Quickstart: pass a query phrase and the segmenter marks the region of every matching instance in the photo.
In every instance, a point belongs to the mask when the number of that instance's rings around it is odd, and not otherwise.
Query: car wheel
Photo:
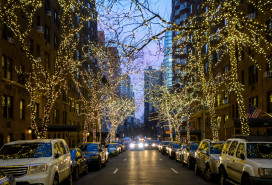
[[[250,185],[250,181],[248,175],[244,175],[242,179],[242,183],[240,184],[245,185]]]
[[[77,168],[75,168],[75,172],[73,173],[74,175],[74,181],[77,181],[79,178],[79,169]]]
[[[59,179],[57,175],[55,175],[53,180],[53,184],[51,185],[59,185]]]
[[[101,159],[99,159],[97,169],[100,170],[101,170],[102,166],[101,161]]]
[[[204,177],[207,182],[211,181],[211,178],[212,174],[211,170],[209,166],[206,166],[205,170],[204,171]]]
[[[86,163],[84,174],[86,174],[87,175],[89,171],[88,165]]]
[[[189,157],[187,163],[187,167],[190,171],[191,167],[191,163]]]
[[[200,175],[200,170],[197,165],[196,163],[195,165],[195,169],[194,167],[195,175]]]
[[[221,168],[220,171],[220,182],[219,180],[220,185],[226,185],[226,180],[227,176],[225,170]]]

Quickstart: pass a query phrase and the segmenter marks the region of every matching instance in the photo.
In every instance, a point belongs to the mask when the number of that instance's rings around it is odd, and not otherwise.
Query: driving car
[[[38,139],[36,140],[23,140],[10,142],[5,144],[0,150],[0,169],[6,174],[10,174],[14,177],[17,184],[36,184],[53,185],[61,183],[65,181],[65,184],[72,184],[72,163],[69,148],[64,139]]]
[[[210,181],[214,179],[215,175],[218,175],[219,173],[219,168],[218,170],[219,164],[219,157],[221,154],[222,149],[224,144],[224,141],[214,141],[207,139],[203,139],[200,144],[198,148],[195,153],[195,174],[198,175],[202,172],[204,173],[204,177],[206,181]]]
[[[79,179],[79,175],[82,174],[88,174],[88,165],[87,158],[79,148],[73,148],[75,149],[71,149],[70,151],[72,163],[73,175],[73,180],[75,180],[75,181]]]
[[[106,147],[108,150],[109,156],[111,157],[116,156],[121,152],[119,151],[120,149],[118,145],[118,143],[110,143],[106,145]]]
[[[0,185],[15,185],[15,181],[12,175],[3,173],[0,169]]]
[[[144,150],[144,143],[140,141],[133,141],[135,142],[131,142],[130,147],[131,150]]]
[[[94,167],[95,167],[99,170],[104,166],[105,168],[108,157],[108,153],[104,146],[103,147],[100,143],[94,142],[86,142],[88,143],[81,144],[79,147],[83,152],[86,155],[88,163],[89,168]]]

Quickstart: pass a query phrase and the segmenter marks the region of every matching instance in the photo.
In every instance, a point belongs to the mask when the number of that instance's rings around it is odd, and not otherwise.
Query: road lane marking
[[[123,160],[126,161],[126,158]]]
[[[114,174],[119,170],[117,169],[112,173]]]
[[[177,171],[172,168],[170,169],[175,173],[179,173]]]
[[[162,161],[161,157],[160,160]]]

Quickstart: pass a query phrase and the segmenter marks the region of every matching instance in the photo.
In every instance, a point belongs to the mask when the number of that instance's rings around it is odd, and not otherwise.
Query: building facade
[[[26,43],[29,44],[29,55],[27,55],[20,45],[18,39],[8,26],[1,21],[0,23],[1,27],[0,32],[1,37],[0,48],[0,53],[2,66],[0,69],[0,98],[2,103],[0,113],[0,146],[10,141],[24,139],[30,139],[35,138],[30,122],[30,97],[29,93],[26,89],[26,79],[23,73],[18,73],[19,68],[24,72],[29,72],[30,66],[32,65],[27,57],[31,56],[43,66],[49,74],[54,72],[55,68],[55,62],[57,57],[62,57],[66,54],[58,54],[59,48],[63,40],[63,32],[60,18],[62,15],[62,11],[57,1],[49,0],[45,0],[42,5],[33,16],[33,22],[31,26],[31,30],[29,35],[26,39]],[[55,102],[50,112],[48,130],[46,138],[64,138],[70,146],[74,147],[77,143],[82,142],[83,126],[85,117],[80,114],[82,105],[78,102],[79,94],[72,80],[67,79],[67,89],[61,89]],[[96,42],[97,38],[97,21],[94,19],[84,23],[84,27],[77,35],[79,42],[77,49],[74,55],[75,59],[82,60],[83,54],[81,49],[84,44],[91,42]],[[42,119],[44,116],[44,107],[46,103],[43,97],[36,98],[35,109],[36,122],[38,126],[43,124]],[[95,18],[96,16],[95,5],[89,1],[84,1],[84,3],[92,12]],[[80,70],[89,67],[96,71],[96,68],[93,61],[86,61]],[[75,26],[79,25],[79,17],[73,16]],[[24,24],[25,18],[23,13],[18,16]],[[25,25],[19,25],[23,28]]]

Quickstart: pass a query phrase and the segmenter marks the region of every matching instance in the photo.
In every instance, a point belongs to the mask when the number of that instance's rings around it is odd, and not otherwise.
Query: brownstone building
[[[235,56],[237,59],[237,71],[239,82],[243,84],[244,90],[242,93],[245,105],[245,111],[248,112],[251,104],[262,111],[257,118],[249,118],[248,121],[250,128],[250,133],[254,135],[272,135],[272,81],[271,64],[266,62],[265,57],[272,61],[272,52],[271,47],[267,43],[271,42],[272,18],[272,13],[270,10],[271,4],[266,5],[264,12],[262,12],[252,4],[245,0],[238,6],[238,10],[251,21],[266,25],[266,29],[261,33],[251,34],[253,42],[258,40],[264,38],[260,46],[265,48],[266,57],[256,52],[256,48],[245,44],[242,48],[236,48]],[[235,134],[242,134],[241,129],[241,123],[239,117],[239,107],[237,101],[237,93],[228,89],[228,87],[222,83],[225,79],[231,69],[230,58],[226,55],[221,58],[224,52],[228,52],[225,48],[221,47],[211,53],[212,62],[214,66],[212,70],[217,88],[215,100],[215,111],[217,124],[219,131],[219,139],[224,140]],[[212,138],[211,119],[210,113],[207,107],[196,110],[189,120],[188,119],[191,129],[191,140],[200,140],[204,138]],[[183,0],[175,1],[175,3],[181,4],[172,10],[172,21],[180,22],[174,19],[180,19],[180,13],[175,17],[175,11],[179,10],[182,5],[186,5],[186,14],[188,17],[199,16],[209,9],[203,6],[206,1],[196,0],[188,2]],[[228,34],[221,30],[229,24],[224,18],[221,23],[212,27],[211,31],[214,35],[209,43],[212,47],[220,42],[222,42],[220,34]],[[186,130],[181,128],[181,133],[182,137],[186,138]],[[222,8],[218,3],[217,10],[218,17]],[[204,70],[207,75],[208,63],[204,64]],[[241,32],[250,35],[246,30],[240,29]],[[202,50],[207,53],[208,47]],[[185,20],[179,24],[181,25],[187,22]],[[255,63],[251,61],[255,59]],[[224,2],[223,0],[217,2]],[[266,42],[267,47],[264,46]],[[177,81],[175,78],[173,81]]]
[[[31,133],[30,124],[30,112],[29,108],[30,98],[29,93],[25,87],[26,83],[24,74],[17,73],[17,69],[21,68],[24,71],[29,72],[31,63],[27,62],[25,53],[20,47],[18,39],[11,29],[0,20],[1,29],[0,30],[0,54],[1,58],[0,79],[0,98],[1,102],[0,117],[0,146],[7,142],[14,140],[29,139],[36,137]],[[29,48],[29,52],[36,60],[41,62],[49,72],[54,70],[54,66],[62,36],[62,26],[59,19],[63,12],[59,6],[58,1],[50,0],[44,0],[42,5],[33,16],[33,21],[31,33],[28,38]],[[67,79],[68,90],[60,93],[50,113],[50,119],[48,127],[47,138],[64,138],[70,146],[74,147],[77,143],[82,141],[83,125],[85,117],[80,114],[82,110],[82,105],[76,101],[79,99],[79,94],[72,80]],[[77,48],[75,56],[77,60],[81,60],[83,56],[81,48],[86,43],[97,40],[97,25],[96,18],[84,23],[84,27],[77,35],[80,43]],[[43,109],[45,103],[44,99],[40,98],[35,103],[35,108],[36,122],[42,125]],[[95,5],[87,0],[83,0],[83,4],[93,12],[93,16],[96,17]],[[95,60],[93,61],[86,61],[83,65],[82,70],[89,68],[96,70]],[[79,18],[74,16],[75,25],[79,24]],[[25,22],[23,13],[20,18]]]

